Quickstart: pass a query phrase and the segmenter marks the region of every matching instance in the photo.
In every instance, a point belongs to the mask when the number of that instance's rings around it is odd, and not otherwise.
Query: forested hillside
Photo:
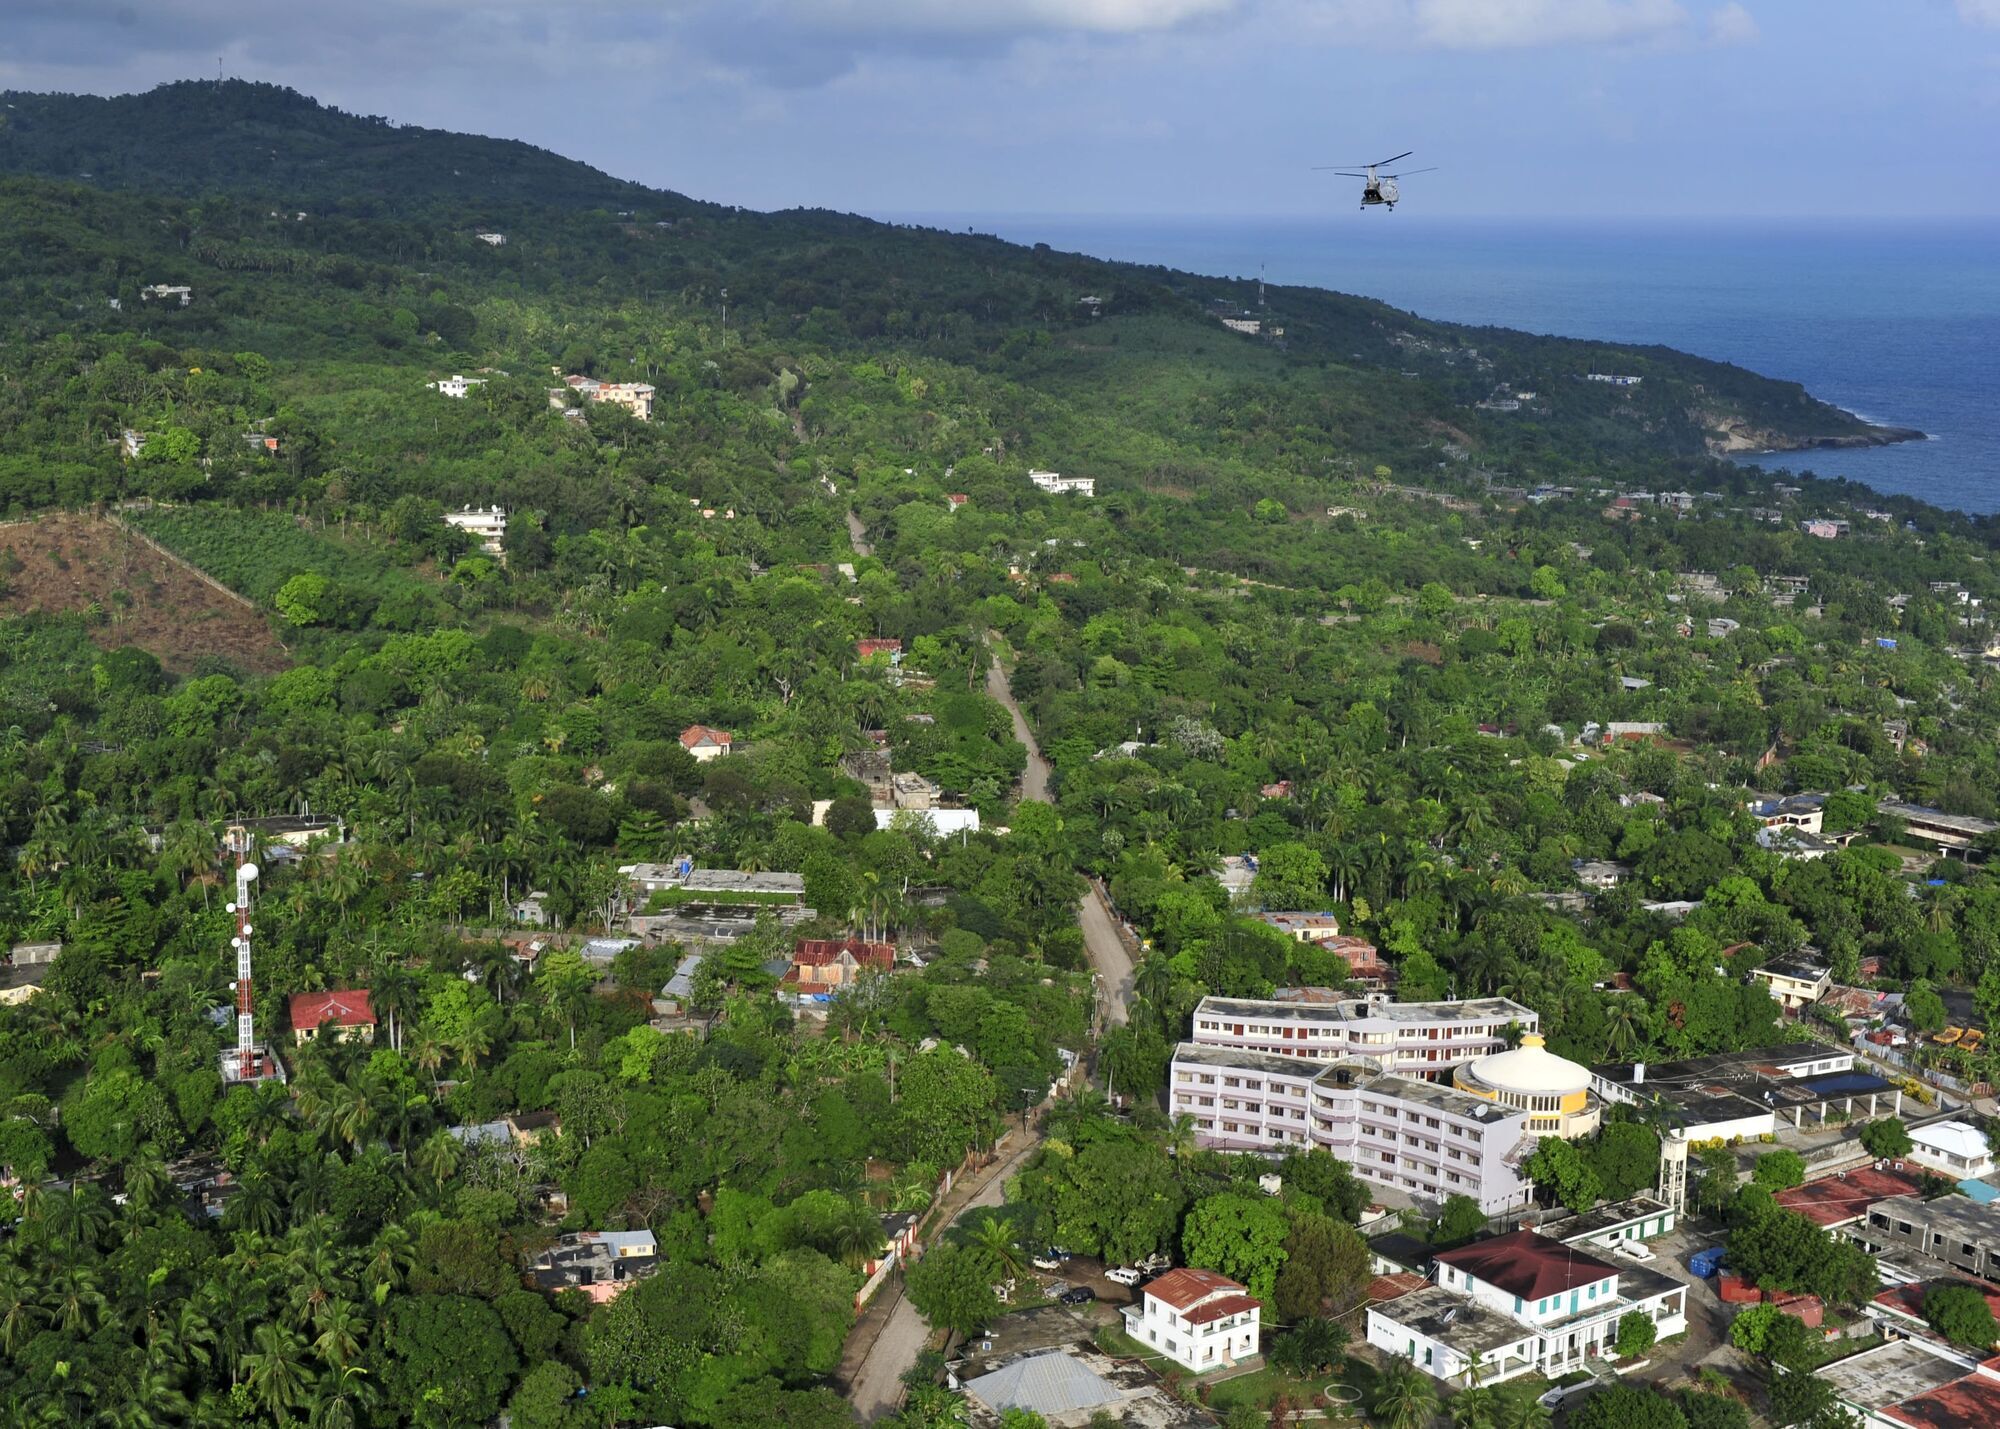
[[[476,1426],[507,1410],[516,1429],[848,1424],[841,1348],[887,1212],[926,1212],[947,1170],[1020,1154],[1005,1206],[923,1226],[933,1253],[909,1294],[936,1325],[983,1326],[1028,1247],[1222,1262],[1200,1227],[1253,1217],[1265,1272],[1311,1313],[1332,1299],[1302,1248],[1344,1238],[1365,1197],[1324,1152],[1287,1164],[1281,1201],[1256,1193],[1265,1161],[1200,1150],[1154,1098],[1200,997],[1346,983],[1346,963],[1248,916],[1250,908],[1326,909],[1381,950],[1405,999],[1501,992],[1537,1010],[1554,1049],[1579,1060],[1670,1058],[1846,1033],[1837,1020],[1786,1020],[1748,970],[1811,945],[1842,984],[1904,991],[1920,1025],[2000,1012],[2000,882],[1979,857],[1936,863],[1878,803],[1889,796],[2000,816],[1991,527],[1833,482],[1777,483],[1704,454],[1718,413],[1809,438],[1853,429],[1797,389],[1686,356],[1449,328],[1352,297],[1273,289],[1256,336],[1221,327],[1252,288],[823,214],[752,215],[629,188],[532,150],[394,129],[256,86],[181,85],[126,101],[7,96],[0,225],[0,507],[9,521],[94,511],[167,566],[77,560],[85,514],[0,541],[0,944],[17,948],[0,1017],[0,1148],[19,1222],[0,1248],[0,1423]],[[291,852],[256,824],[255,1014],[289,1081],[231,1087],[217,1072],[234,1032],[231,824],[311,812],[343,835]],[[524,1275],[560,1234],[649,1230],[659,1262],[606,1303]],[[1818,791],[1847,847],[1807,860],[1764,846],[1743,802],[1751,789]],[[688,890],[639,888],[621,868],[688,858],[705,870],[799,874],[801,893],[747,895],[671,923]],[[1094,877],[1132,929],[1137,974],[1111,1031],[1077,917]],[[161,638],[183,560],[243,599],[201,588],[257,638]],[[798,997],[800,941],[856,938],[896,950],[823,1001]],[[368,1041],[293,1026],[325,990],[369,994]],[[956,1399],[923,1360],[900,1425],[952,1424]],[[1073,1059],[1137,1100],[1125,1118],[1087,1089],[1043,1105]],[[650,384],[649,421],[560,378]],[[468,505],[505,513],[496,551],[444,519]],[[886,768],[968,828],[883,801]],[[1006,708],[1011,692],[1047,757],[1048,801]],[[1970,1081],[1993,1076],[1993,1052],[1926,1052]],[[1245,853],[1259,871],[1234,902],[1214,873]],[[1623,885],[1587,895],[1581,862],[1619,862]],[[1044,492],[1031,468],[1095,480],[1095,494]]]

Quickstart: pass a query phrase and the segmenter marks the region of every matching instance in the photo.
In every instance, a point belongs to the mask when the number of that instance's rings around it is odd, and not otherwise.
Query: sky
[[[1417,151],[1404,167],[1438,166],[1407,184],[1437,216],[1599,218],[2000,217],[2000,0],[600,0],[568,6],[541,0],[5,0],[0,88],[116,94],[215,73],[288,85],[338,107],[403,122],[528,140],[623,177],[749,208],[816,206],[873,214],[1305,215],[1352,207],[1354,182],[1311,170]]]

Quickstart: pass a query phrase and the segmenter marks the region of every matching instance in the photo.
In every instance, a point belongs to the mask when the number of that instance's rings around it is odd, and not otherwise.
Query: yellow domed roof
[[[1478,1059],[1464,1069],[1467,1075],[1481,1085],[1503,1091],[1543,1095],[1573,1093],[1589,1089],[1590,1075],[1585,1067],[1547,1051],[1542,1036],[1531,1034],[1523,1037],[1518,1048]]]

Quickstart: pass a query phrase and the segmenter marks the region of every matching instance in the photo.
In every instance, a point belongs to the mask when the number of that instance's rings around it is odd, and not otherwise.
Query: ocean
[[[1423,214],[1419,197],[1393,212],[1334,209],[1321,218],[1202,218],[952,215],[898,215],[897,220],[985,232],[1020,242],[1216,275],[1256,277],[1370,296],[1430,318],[1605,340],[1663,344],[1803,383],[1812,394],[1878,423],[1922,429],[1931,439],[1874,449],[1745,456],[1763,467],[1840,476],[1970,513],[2000,512],[2000,223],[1562,222],[1434,219]]]

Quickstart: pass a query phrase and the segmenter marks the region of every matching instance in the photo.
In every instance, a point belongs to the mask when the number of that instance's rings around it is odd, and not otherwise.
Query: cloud
[[[1707,39],[1711,45],[1722,47],[1752,44],[1761,38],[1761,33],[1753,16],[1740,4],[1732,0],[1709,14],[1707,24]]]
[[[1295,13],[1314,28],[1372,48],[1474,51],[1517,50],[1563,46],[1619,46],[1691,39],[1692,18],[1678,0],[1297,0]]]
[[[1956,0],[1959,16],[1968,23],[1975,25],[2000,28],[2000,0]]]
[[[1174,29],[1194,20],[1223,16],[1239,8],[1239,0],[781,0],[764,8],[801,28],[853,34],[942,35],[1013,35],[1066,33],[1127,34]]]
[[[1625,43],[1655,38],[1684,28],[1688,15],[1675,0],[1414,0],[1413,8],[1417,40],[1431,46],[1455,49],[1486,49],[1539,47],[1552,45]]]

